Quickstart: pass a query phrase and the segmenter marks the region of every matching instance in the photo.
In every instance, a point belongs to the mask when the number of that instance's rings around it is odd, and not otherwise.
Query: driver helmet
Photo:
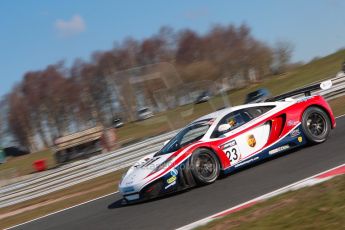
[[[231,128],[235,126],[237,122],[236,122],[235,118],[231,118],[228,122],[228,124],[229,124]]]

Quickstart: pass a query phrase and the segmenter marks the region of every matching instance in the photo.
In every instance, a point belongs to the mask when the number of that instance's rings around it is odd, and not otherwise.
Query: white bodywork
[[[240,160],[249,156],[261,149],[267,142],[269,136],[270,126],[269,124],[264,124],[249,131],[235,138],[237,144],[239,148],[239,153],[240,155],[239,160]],[[256,144],[254,147],[250,147],[247,143],[248,135],[254,135],[256,140]]]
[[[124,194],[140,191],[147,181],[146,181],[145,177],[147,176],[155,170],[158,166],[166,161],[173,153],[169,154],[162,155],[157,157],[154,157],[154,153],[144,157],[135,163],[127,172],[123,177],[119,187],[119,191]],[[150,161],[154,161],[151,164]]]
[[[158,166],[165,162],[173,153],[161,155],[154,158],[154,153],[151,154],[146,156],[140,160],[133,166],[132,166],[124,176],[119,186],[119,190],[126,198],[127,200],[138,199],[138,195],[125,196],[126,195],[140,192],[142,188],[163,172],[165,168],[158,170],[156,170]],[[212,140],[216,140],[220,138],[211,138],[211,135],[222,118],[229,113],[245,108],[260,106],[276,106],[266,113],[225,134],[226,137],[242,131],[248,127],[265,119],[281,110],[290,106],[296,102],[295,100],[290,100],[285,102],[274,102],[266,103],[248,104],[225,109],[208,114],[190,123],[192,123],[207,119],[214,119],[213,123],[200,141],[206,142]],[[235,159],[233,163],[236,163],[256,152],[264,146],[269,136],[269,132],[270,128],[269,124],[264,124],[240,135],[235,138],[237,144],[236,148],[241,155]],[[256,142],[257,144],[253,148],[248,146],[247,141],[249,133],[255,136]],[[176,159],[194,145],[193,144],[181,152],[176,158]]]

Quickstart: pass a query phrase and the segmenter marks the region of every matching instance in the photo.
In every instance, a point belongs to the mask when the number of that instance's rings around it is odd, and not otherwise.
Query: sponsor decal
[[[288,126],[296,126],[299,122],[300,121],[293,120],[289,120],[287,123]]]
[[[165,189],[175,184],[176,182],[177,176],[178,174],[178,170],[174,168],[174,169],[170,171],[170,173],[171,177],[167,179],[168,186],[165,187]]]
[[[127,179],[126,177],[125,184],[127,186],[131,185],[135,182],[133,181],[137,178],[133,175],[130,175]]]
[[[310,99],[314,98],[314,96],[309,96],[302,98],[298,100],[297,99],[297,103],[299,103],[307,101]]]
[[[177,177],[175,176],[171,176],[171,177],[167,179],[167,183],[170,184],[176,182]]]
[[[167,185],[164,189],[168,189],[170,187],[175,185],[176,183],[176,181],[175,181],[172,183]]]
[[[176,169],[172,169],[174,170],[170,171],[171,176],[177,176],[178,174],[178,170]]]
[[[245,161],[244,161],[235,165],[234,167],[236,168],[241,166],[254,162],[252,161],[256,161],[260,159],[259,157],[256,157],[249,160]]]
[[[298,129],[294,130],[290,133],[291,138],[292,137],[295,137],[299,135],[300,135],[300,130]]]
[[[298,142],[300,142],[300,144],[303,140],[303,139],[300,135],[298,138]]]
[[[133,181],[129,181],[125,183],[126,186],[131,185],[135,182]]]
[[[250,147],[255,147],[256,143],[256,138],[255,140],[254,134],[253,136],[252,134],[248,136],[248,138],[247,142]]]
[[[285,146],[281,146],[275,149],[269,151],[269,155],[272,155],[285,150],[290,148],[290,146],[288,145],[283,145]]]
[[[235,146],[237,144],[235,140],[233,140],[231,141],[226,143],[220,146],[221,149],[227,149],[227,148]]]

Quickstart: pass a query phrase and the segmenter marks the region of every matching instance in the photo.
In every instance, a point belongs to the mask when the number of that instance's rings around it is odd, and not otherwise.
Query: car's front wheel
[[[217,178],[219,176],[220,170],[220,165],[218,160],[214,153],[211,150],[203,148],[200,148],[195,151],[192,155],[191,160],[191,170],[194,177],[197,183],[200,185],[213,183]]]
[[[302,119],[302,127],[305,135],[309,142],[313,144],[321,143],[325,141],[326,141],[331,129],[331,125],[330,120],[326,112],[321,109],[317,107],[308,107],[303,114]]]

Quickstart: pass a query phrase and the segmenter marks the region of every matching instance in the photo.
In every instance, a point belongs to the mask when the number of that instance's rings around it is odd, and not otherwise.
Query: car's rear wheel
[[[331,129],[331,125],[330,120],[326,112],[321,109],[317,107],[308,107],[303,114],[302,119],[302,127],[305,135],[308,141],[313,144],[321,143],[325,141],[329,135]]]
[[[220,165],[218,160],[214,153],[211,150],[203,148],[200,148],[195,151],[192,155],[191,160],[191,170],[194,177],[196,181],[199,185],[209,184],[214,182],[217,178],[219,176],[220,170]]]

